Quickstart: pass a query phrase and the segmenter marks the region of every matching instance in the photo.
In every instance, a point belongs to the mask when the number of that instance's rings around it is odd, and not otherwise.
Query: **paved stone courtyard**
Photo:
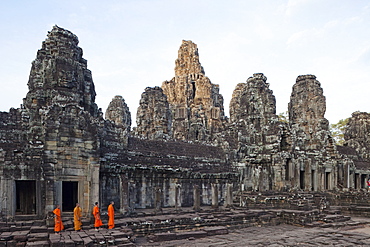
[[[153,246],[173,247],[192,246],[196,247],[243,246],[269,246],[269,247],[301,246],[370,246],[370,220],[367,218],[354,217],[349,221],[323,225],[315,227],[306,227],[294,225],[281,224],[273,226],[263,226],[239,227],[231,226],[228,232],[217,235],[199,237],[196,231],[184,231],[184,234],[188,234],[186,238],[168,241],[164,241],[152,242],[148,236],[139,236],[133,241],[126,236],[132,236],[132,231],[126,227],[119,227],[113,230],[103,229],[96,231],[92,228],[85,226],[85,228],[91,228],[77,232],[70,230],[63,231],[61,235],[56,235],[51,231],[52,227],[46,228],[46,226],[32,227],[31,231],[27,231],[23,233],[19,231],[11,232],[3,232],[0,237],[0,246],[53,246],[57,247],[68,246],[86,246],[129,247],[140,246],[144,247]],[[5,242],[8,233],[12,238]],[[170,233],[162,233],[168,237]],[[48,232],[42,231],[47,229]]]
[[[10,222],[10,225],[3,221],[0,225],[0,247],[21,247],[28,246],[47,247],[104,246],[108,247],[161,246],[167,247],[196,246],[202,247],[231,246],[340,246],[370,246],[370,218],[359,216],[328,215],[324,214],[317,218],[312,211],[282,210],[251,210],[232,209],[219,211],[206,208],[201,212],[188,211],[184,208],[180,214],[166,208],[160,215],[155,215],[152,210],[146,210],[138,211],[136,217],[120,217],[115,220],[116,227],[112,229],[102,228],[97,232],[89,219],[84,219],[82,230],[78,232],[74,231],[71,216],[65,215],[64,222],[66,229],[59,235],[55,235],[52,221],[45,225],[45,220],[34,220]],[[103,215],[103,222],[107,222],[106,215]],[[309,220],[314,216],[314,221]]]
[[[183,246],[206,247],[214,247],[225,246],[229,247],[233,246],[237,247],[246,246],[267,246],[271,247],[300,246],[370,246],[370,225],[352,227],[348,226],[339,229],[315,227],[310,228],[288,225],[279,225],[277,226],[253,227],[244,228],[230,231],[229,234],[223,235],[219,235],[197,239],[190,238],[185,240],[179,240],[150,243],[144,242],[143,239],[137,239],[137,246],[162,246],[167,247],[174,246],[179,247]]]

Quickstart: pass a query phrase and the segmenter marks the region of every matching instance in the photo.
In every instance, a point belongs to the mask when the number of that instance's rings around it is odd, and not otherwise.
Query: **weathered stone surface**
[[[267,79],[262,73],[257,73],[248,79],[246,83],[239,83],[234,90],[230,105],[230,132],[232,136],[236,141],[235,155],[234,160],[240,162],[239,166],[244,188],[246,189],[261,190],[277,189],[281,186],[271,181],[271,174],[280,174],[281,168],[280,162],[282,162],[280,157],[275,157],[279,151],[284,151],[288,149],[287,138],[284,137],[284,127],[287,128],[286,124],[279,121],[276,112],[276,107],[275,98],[267,83]],[[278,181],[282,179],[277,177],[272,180]],[[273,165],[278,165],[274,172]]]
[[[23,108],[15,110],[3,117],[14,119],[18,124],[14,126],[15,133],[14,146],[10,145],[4,158],[16,151],[17,159],[11,158],[13,165],[22,169],[2,169],[9,182],[13,181],[30,181],[28,186],[22,182],[18,182],[18,188],[23,198],[20,208],[14,209],[9,215],[14,215],[16,209],[23,214],[36,214],[43,218],[54,206],[62,195],[61,187],[54,189],[62,185],[62,181],[70,181],[72,175],[74,181],[80,184],[81,202],[86,214],[92,200],[91,196],[98,190],[98,165],[99,156],[98,127],[103,119],[100,111],[95,103],[95,91],[91,73],[87,68],[87,61],[82,58],[82,50],[78,45],[78,37],[68,31],[55,25],[48,35],[32,64],[28,85],[29,90],[23,101]],[[2,191],[8,191],[7,208],[13,208],[9,203],[16,198],[11,189],[7,189],[7,182],[0,184]],[[17,130],[23,131],[17,139],[16,133]],[[73,210],[73,205],[68,206]],[[90,180],[92,186],[88,186]]]
[[[238,161],[249,156],[255,158],[259,154],[273,153],[279,151],[279,143],[281,138],[280,133],[280,126],[282,123],[278,121],[276,114],[276,105],[274,96],[269,88],[269,84],[265,82],[268,79],[262,74],[255,74],[247,80],[247,83],[239,83],[235,89],[230,104],[230,120],[234,131],[236,131],[236,136],[238,143]],[[263,157],[257,157],[257,159],[263,159]]]
[[[230,118],[231,122],[237,122],[241,119],[249,120],[248,122],[256,125],[260,125],[260,123],[265,125],[272,119],[270,118],[276,117],[276,101],[274,96],[272,90],[269,89],[269,84],[266,82],[267,78],[261,73],[257,73],[248,79],[246,83],[239,83],[234,90],[232,98],[230,104]],[[254,121],[259,121],[261,122],[254,123]]]
[[[95,103],[95,97],[96,95],[92,78],[91,73],[87,68],[87,61],[82,58],[83,51],[78,45],[78,37],[69,31],[55,25],[48,35],[48,38],[43,42],[42,47],[37,54],[37,58],[33,61],[28,84],[29,90],[23,104],[28,108],[37,108],[50,105],[54,102],[65,104],[76,103],[95,117],[98,113],[97,105]]]
[[[115,96],[110,103],[107,109],[105,114],[105,118],[114,122],[117,126],[121,127],[129,132],[131,127],[131,114],[127,105],[122,97],[123,96]]]
[[[354,112],[348,122],[347,127],[344,134],[345,141],[344,146],[352,147],[360,154],[361,158],[365,159],[370,160],[370,114],[365,112]]]
[[[146,88],[144,93],[142,93],[140,104],[137,111],[137,121],[136,136],[152,140],[167,140],[172,138],[171,128],[172,120],[172,116],[166,96],[163,91],[160,87],[156,87],[152,88]]]
[[[55,26],[49,34],[32,65],[28,84],[29,90],[20,108],[0,113],[0,212],[8,221],[22,216],[45,219],[49,226],[53,225],[51,211],[57,203],[63,205],[63,210],[72,212],[75,202],[80,203],[86,217],[91,217],[91,207],[95,201],[100,201],[104,212],[108,202],[114,201],[117,213],[135,214],[138,209],[155,208],[157,213],[163,212],[163,208],[174,207],[178,210],[182,207],[193,207],[200,211],[203,206],[220,207],[226,201],[226,206],[232,206],[234,194],[242,195],[247,191],[285,191],[290,190],[315,191],[341,189],[345,190],[366,188],[365,182],[369,175],[369,116],[364,113],[354,113],[346,134],[346,146],[336,148],[328,130],[328,122],[325,118],[326,101],[320,84],[312,74],[299,76],[293,88],[289,105],[289,123],[279,121],[276,115],[275,98],[264,75],[260,73],[255,74],[244,83],[236,85],[230,105],[230,121],[224,114],[223,101],[218,85],[212,84],[200,63],[197,45],[190,41],[183,41],[176,60],[175,77],[169,81],[163,82],[162,87],[146,88],[142,96],[136,119],[137,126],[134,131],[130,131],[131,121],[130,112],[122,96],[115,96],[107,109],[105,118],[95,102],[95,91],[91,73],[88,69],[76,36],[67,30]],[[263,224],[275,224],[276,219],[269,214],[260,219]],[[6,227],[15,232],[21,230],[19,226]],[[64,241],[64,245],[72,245],[69,235]],[[94,240],[104,240],[106,236],[99,234]],[[213,224],[217,217],[211,217],[206,219]],[[65,225],[72,228],[72,221],[68,220]],[[240,200],[238,205],[243,207],[244,200]],[[250,218],[256,219],[256,215],[251,213]],[[38,229],[30,228],[31,233]]]
[[[210,79],[206,77],[203,68],[200,63],[197,45],[190,41],[183,41],[178,53],[178,59],[176,60],[175,77],[169,81],[162,82],[162,88],[164,93],[167,97],[173,117],[172,126],[173,137],[180,140],[203,141],[210,141],[215,133],[220,132],[223,128],[223,121],[225,120],[223,104],[223,98],[219,91],[219,86],[211,83]]]
[[[289,113],[289,122],[292,128],[294,145],[296,149],[303,150],[317,150],[319,151],[327,145],[328,139],[330,136],[328,129],[329,122],[324,117],[326,109],[326,101],[321,85],[314,75],[305,75],[303,76],[298,76],[295,84],[294,84],[288,107]]]

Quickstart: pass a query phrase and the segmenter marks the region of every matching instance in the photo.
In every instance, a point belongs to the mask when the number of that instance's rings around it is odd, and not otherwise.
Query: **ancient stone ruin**
[[[218,85],[212,84],[209,78],[205,76],[204,70],[199,61],[198,46],[191,41],[183,41],[178,54],[178,60],[176,58],[175,77],[169,81],[162,82],[163,93],[167,96],[167,100],[170,106],[173,118],[170,124],[173,138],[178,140],[195,141],[202,141],[211,142],[214,136],[223,130],[225,119],[223,105],[223,98],[219,93],[219,89]]]
[[[0,112],[0,215],[11,221],[21,216],[28,215],[38,219],[45,219],[56,204],[61,204],[64,212],[71,212],[76,202],[80,203],[85,216],[90,217],[93,203],[98,200],[103,206],[114,200],[116,211],[123,215],[135,215],[141,209],[152,209],[159,213],[168,208],[179,210],[186,208],[198,211],[205,207],[255,207],[258,193],[288,193],[292,192],[313,193],[358,191],[366,187],[366,182],[370,175],[370,113],[354,112],[345,131],[345,146],[336,146],[329,130],[329,122],[325,118],[326,100],[319,82],[314,75],[299,75],[293,87],[288,108],[289,122],[280,121],[276,113],[276,101],[265,75],[257,72],[245,82],[236,85],[230,104],[230,118],[225,116],[222,96],[219,92],[219,86],[211,83],[200,63],[197,45],[190,41],[182,41],[175,64],[175,76],[160,87],[148,88],[142,93],[136,121],[137,126],[131,129],[132,120],[129,108],[121,96],[114,96],[105,113],[105,118],[95,102],[96,94],[91,72],[88,68],[76,35],[55,25],[48,35],[32,64],[28,85],[29,90],[20,108],[12,108],[7,112]],[[293,197],[290,204],[277,198],[271,205],[290,208],[298,205]],[[265,197],[258,201],[270,201]]]

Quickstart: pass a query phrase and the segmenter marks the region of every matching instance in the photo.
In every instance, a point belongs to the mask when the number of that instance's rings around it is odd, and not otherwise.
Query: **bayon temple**
[[[367,188],[366,182],[370,175],[370,114],[363,112],[354,112],[346,127],[344,146],[337,146],[329,130],[329,121],[325,119],[326,101],[321,84],[314,75],[299,75],[293,84],[288,109],[289,121],[281,121],[276,114],[276,101],[265,75],[261,73],[254,74],[243,83],[236,84],[230,104],[230,117],[225,116],[224,102],[218,85],[213,84],[200,63],[197,45],[191,41],[182,41],[175,64],[175,75],[160,86],[144,88],[136,116],[136,127],[132,127],[131,113],[123,97],[112,95],[112,100],[104,114],[95,102],[96,95],[92,74],[88,67],[76,35],[55,25],[48,35],[32,64],[28,84],[28,92],[19,108],[12,108],[7,112],[0,112],[0,213],[10,221],[20,215],[31,215],[38,219],[43,219],[60,203],[64,212],[72,211],[76,202],[80,203],[85,216],[90,217],[93,204],[97,201],[103,206],[114,200],[117,214],[129,215],[140,209],[153,209],[158,212],[166,208],[191,208],[196,211],[206,207],[215,208],[251,205],[251,199],[265,194],[302,193],[326,193],[333,195],[332,205],[349,193],[359,193]]]

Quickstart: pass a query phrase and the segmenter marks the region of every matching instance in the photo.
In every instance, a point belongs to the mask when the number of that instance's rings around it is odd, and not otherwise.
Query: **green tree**
[[[330,124],[330,128],[331,134],[337,145],[343,145],[344,141],[344,132],[347,124],[349,120],[349,118],[345,118],[347,119],[342,119],[337,122],[339,123],[334,124]]]
[[[289,122],[288,111],[280,113],[278,115],[278,120],[282,122],[288,123]]]

